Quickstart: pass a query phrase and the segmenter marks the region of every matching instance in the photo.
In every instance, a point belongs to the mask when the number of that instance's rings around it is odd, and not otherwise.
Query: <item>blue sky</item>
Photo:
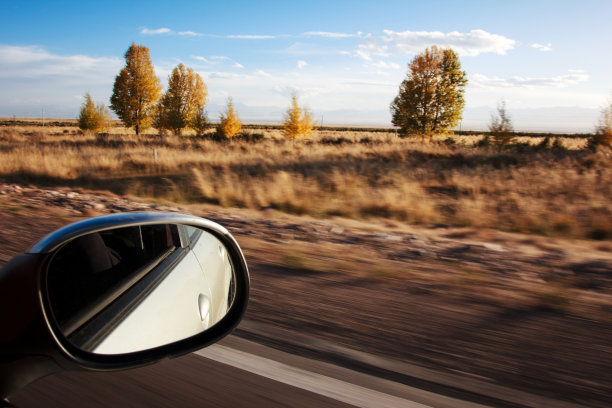
[[[243,121],[278,122],[294,90],[323,124],[390,125],[389,105],[405,75],[409,61],[430,44],[451,47],[458,51],[470,81],[466,91],[466,107],[462,129],[484,129],[498,102],[504,98],[518,130],[591,131],[602,108],[612,98],[612,29],[608,19],[612,14],[612,1],[382,1],[322,1],[214,2],[177,0],[168,2],[3,1],[0,17],[0,116],[39,117],[44,109],[46,117],[76,117],[85,92],[90,92],[95,100],[108,105],[114,79],[123,64],[123,55],[132,42],[149,47],[156,72],[164,85],[172,68],[180,62],[195,69],[203,78],[209,89],[208,115],[215,120],[229,95],[233,98]]]

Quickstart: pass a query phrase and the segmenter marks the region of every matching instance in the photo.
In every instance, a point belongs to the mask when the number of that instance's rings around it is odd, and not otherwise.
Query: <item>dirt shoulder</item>
[[[148,203],[106,193],[0,184],[0,266],[55,228],[84,217],[112,212],[141,210],[189,212],[218,221],[234,234],[243,248],[252,273],[252,296],[246,319],[290,330],[347,347],[443,371],[456,373],[550,397],[597,406],[607,406],[612,398],[612,382],[608,376],[612,361],[612,246],[609,242],[571,241],[469,228],[413,227],[386,221],[360,222],[341,219],[323,220],[283,215],[274,211],[262,212],[206,206],[183,207],[161,203]]]

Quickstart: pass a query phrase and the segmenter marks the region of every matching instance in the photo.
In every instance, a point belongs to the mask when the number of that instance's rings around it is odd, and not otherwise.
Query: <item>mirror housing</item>
[[[231,332],[239,323],[246,310],[250,285],[247,265],[239,245],[225,228],[209,220],[189,215],[170,213],[147,212],[143,213],[121,213],[88,219],[64,227],[50,234],[38,242],[26,253],[12,259],[0,272],[0,320],[4,328],[0,331],[0,398],[7,398],[12,392],[41,377],[61,370],[117,370],[150,364],[165,358],[173,358],[210,345]],[[194,227],[204,231],[216,238],[226,251],[233,270],[233,301],[226,314],[217,322],[202,332],[180,340],[148,349],[121,354],[98,354],[78,347],[65,336],[54,318],[50,305],[47,287],[49,266],[54,256],[63,246],[75,239],[89,234],[121,228],[151,226],[158,224],[174,224]],[[202,308],[202,299],[196,299],[199,303]]]

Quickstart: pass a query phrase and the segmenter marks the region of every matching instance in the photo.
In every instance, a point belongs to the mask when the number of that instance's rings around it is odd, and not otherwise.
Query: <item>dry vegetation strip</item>
[[[84,135],[72,127],[45,127],[8,126],[0,129],[0,177],[13,181],[70,185],[109,190],[118,193],[162,198],[180,202],[204,202],[257,209],[274,208],[289,212],[325,217],[335,215],[356,218],[382,217],[410,223],[438,223],[461,226],[474,226],[551,235],[605,239],[612,239],[612,184],[610,151],[592,152],[584,149],[586,140],[573,138],[561,139],[566,149],[537,148],[538,138],[519,138],[520,146],[504,149],[476,147],[479,136],[463,136],[452,143],[442,138],[426,145],[419,139],[399,139],[392,133],[357,131],[322,131],[308,141],[290,141],[282,139],[280,129],[250,130],[250,141],[244,139],[222,142],[190,136],[161,138],[151,134],[136,136],[120,128],[113,128],[111,133],[100,135]]]

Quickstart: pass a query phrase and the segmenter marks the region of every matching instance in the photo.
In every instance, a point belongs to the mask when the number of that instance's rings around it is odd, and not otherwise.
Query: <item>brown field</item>
[[[429,141],[418,138],[398,138],[392,130],[321,130],[308,140],[284,141],[279,128],[256,126],[246,130],[247,138],[221,142],[193,135],[158,137],[153,129],[140,137],[118,126],[101,135],[84,134],[69,121],[48,120],[45,127],[28,123],[0,127],[0,178],[14,182],[81,187],[184,203],[206,202],[223,206],[259,209],[272,208],[291,213],[311,215],[315,217],[384,218],[396,223],[470,226],[576,238],[612,239],[612,200],[611,152],[605,149],[595,152],[585,149],[587,139],[578,137],[558,137],[564,148],[538,147],[542,137],[518,137],[519,145],[503,149],[476,146],[482,135],[440,136]]]
[[[430,141],[397,138],[392,130],[322,130],[310,140],[284,141],[278,129],[261,127],[247,129],[250,138],[221,142],[192,135],[161,138],[152,131],[138,138],[121,127],[102,135],[85,135],[70,123],[53,126],[0,126],[0,184],[0,225],[0,265],[50,231],[75,219],[117,211],[150,210],[187,212],[215,220],[235,234],[248,260],[253,282],[247,321],[399,361],[475,378],[548,397],[598,407],[609,407],[612,385],[607,374],[611,365],[610,338],[612,331],[612,243],[592,240],[612,240],[612,217],[610,213],[612,151],[602,149],[596,152],[585,149],[586,138],[561,137],[565,149],[536,147],[543,138],[520,137],[521,144],[504,150],[474,146],[483,136],[438,137]],[[241,335],[292,352],[321,359],[321,353],[244,330]],[[90,190],[108,190],[118,194],[145,197],[138,200]],[[166,200],[180,203],[171,210]],[[42,186],[23,187],[10,182]]]

